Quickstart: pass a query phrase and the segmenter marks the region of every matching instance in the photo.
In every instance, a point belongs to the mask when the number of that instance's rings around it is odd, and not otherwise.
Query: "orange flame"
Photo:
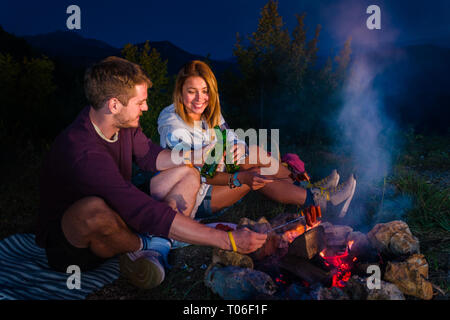
[[[354,243],[354,241],[352,240],[348,242],[347,246],[350,251]]]

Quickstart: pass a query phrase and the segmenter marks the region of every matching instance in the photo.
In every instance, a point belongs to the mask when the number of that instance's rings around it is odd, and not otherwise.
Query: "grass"
[[[409,134],[405,151],[399,158],[393,174],[389,179],[389,183],[395,186],[398,191],[411,196],[414,200],[413,207],[407,212],[406,221],[414,235],[419,238],[422,252],[425,256],[429,265],[429,279],[443,290],[448,295],[450,291],[450,284],[448,280],[448,276],[450,261],[450,185],[449,177],[450,163],[449,154],[450,140],[448,136],[428,138],[418,135]],[[445,181],[438,180],[443,174]]]
[[[428,183],[424,178],[410,170],[406,170],[403,168],[399,168],[396,174],[390,178],[390,183],[396,186],[399,191],[413,196],[414,200],[414,208],[408,212],[408,224],[419,232],[423,232],[430,231],[434,232],[439,231],[450,233],[450,188],[441,189],[432,184]]]
[[[427,170],[439,174],[445,174],[450,168],[448,156],[448,139],[440,137],[431,139],[413,136],[405,147],[403,153],[398,157],[393,174],[383,181],[367,187],[372,191],[360,200],[356,194],[351,206],[352,210],[364,212],[367,216],[362,224],[370,224],[372,217],[379,209],[382,199],[386,204],[386,199],[383,195],[387,188],[394,188],[395,192],[411,196],[414,204],[406,211],[405,218],[415,236],[420,239],[421,251],[425,255],[429,265],[430,280],[448,294],[450,290],[447,278],[450,249],[450,209],[449,188],[422,174]],[[33,224],[37,211],[39,198],[38,175],[40,166],[48,145],[27,143],[21,148],[10,148],[9,157],[2,160],[3,175],[0,187],[0,210],[2,219],[0,225],[0,240],[15,233],[27,233],[33,231]],[[211,261],[212,249],[208,247],[190,246],[185,248],[173,250],[170,259],[172,267],[162,285],[152,290],[143,290],[135,288],[122,278],[91,294],[87,299],[95,299],[210,300],[221,299],[203,284],[205,268]],[[220,221],[238,223],[240,218],[245,217],[254,220],[264,216],[269,219],[283,212],[296,212],[296,207],[276,203],[256,193],[249,193],[243,201],[230,208],[220,219],[205,222]],[[290,146],[286,151],[296,150],[305,163],[309,173],[315,180],[327,175],[332,168],[338,168],[343,177],[351,172],[351,161],[345,155],[333,153],[321,147],[300,149]]]

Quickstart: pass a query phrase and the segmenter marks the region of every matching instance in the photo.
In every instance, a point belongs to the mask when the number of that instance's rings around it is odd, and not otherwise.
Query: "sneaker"
[[[335,206],[340,204],[345,201],[345,202],[340,212],[339,217],[343,218],[346,214],[351,201],[355,191],[356,185],[356,180],[352,174],[349,179],[345,182],[341,184],[336,187],[326,190],[322,188],[312,188],[311,191],[313,193],[315,205],[319,205],[324,213],[325,210],[329,201]]]
[[[330,175],[321,180],[309,185],[310,188],[319,188],[323,189],[336,188],[338,185],[340,177],[335,168]]]
[[[162,254],[154,250],[143,250],[137,252],[122,254],[120,257],[120,273],[126,278],[135,286],[144,289],[151,289],[161,284],[165,277],[165,271],[163,266],[164,264]]]

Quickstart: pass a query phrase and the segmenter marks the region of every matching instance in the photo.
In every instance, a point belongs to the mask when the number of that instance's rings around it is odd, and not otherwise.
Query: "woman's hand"
[[[274,182],[273,181],[273,180],[265,178],[265,177],[260,175],[260,168],[255,167],[245,171],[240,171],[237,176],[237,178],[242,184],[246,184],[247,185],[253,190],[257,190],[263,187],[268,183]]]
[[[245,155],[245,145],[241,143],[235,143],[231,151],[233,155],[233,163],[237,163],[237,164],[241,163],[245,163],[243,159]]]
[[[237,248],[237,252],[244,254],[250,253],[255,251],[261,247],[262,247],[265,242],[267,238],[267,234],[257,233],[252,231],[247,228],[243,228],[232,232],[233,237]],[[231,242],[230,247],[232,251]]]

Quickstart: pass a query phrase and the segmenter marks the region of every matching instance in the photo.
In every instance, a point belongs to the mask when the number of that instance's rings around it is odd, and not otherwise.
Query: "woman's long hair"
[[[177,76],[173,97],[173,101],[176,113],[189,125],[193,125],[193,121],[189,118],[183,103],[182,92],[183,86],[186,80],[190,77],[200,77],[204,79],[208,87],[209,102],[202,115],[203,118],[211,129],[215,126],[220,124],[220,119],[221,111],[218,90],[217,81],[210,67],[205,63],[197,59],[186,64],[179,72]]]

